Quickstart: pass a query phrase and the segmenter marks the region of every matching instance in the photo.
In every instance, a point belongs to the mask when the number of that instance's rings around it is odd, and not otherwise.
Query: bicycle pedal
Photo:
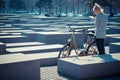
[[[81,51],[79,54],[79,56],[84,56],[85,55],[85,51]]]

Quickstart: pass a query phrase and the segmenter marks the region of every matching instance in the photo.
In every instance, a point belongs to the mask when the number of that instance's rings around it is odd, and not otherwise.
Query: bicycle
[[[69,38],[68,41],[63,47],[60,51],[58,57],[58,58],[65,57],[69,57],[71,53],[72,49],[73,46],[75,52],[78,56],[82,56],[89,55],[97,54],[97,50],[94,46],[95,42],[93,39],[94,38],[94,34],[90,32],[89,33],[86,29],[80,30],[75,30],[71,28],[69,24],[68,25],[68,26],[70,30],[68,31],[72,32],[70,40]],[[82,33],[87,35],[88,37],[83,50],[79,50],[78,45],[76,41],[75,33],[77,32],[82,32]]]

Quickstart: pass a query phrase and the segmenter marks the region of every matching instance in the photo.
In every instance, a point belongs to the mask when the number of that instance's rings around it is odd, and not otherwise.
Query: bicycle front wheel
[[[61,50],[59,53],[58,58],[65,57],[69,57],[70,53],[71,53],[71,49],[70,45],[66,44]]]

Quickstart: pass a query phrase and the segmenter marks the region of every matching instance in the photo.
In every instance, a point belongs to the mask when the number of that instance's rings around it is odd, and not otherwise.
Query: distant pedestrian
[[[95,2],[93,9],[94,14],[93,12],[95,19],[94,25],[95,27],[95,37],[97,48],[99,52],[99,54],[105,54],[104,41],[106,37],[106,29],[108,18],[106,14],[104,12],[103,8],[99,5],[96,3]]]

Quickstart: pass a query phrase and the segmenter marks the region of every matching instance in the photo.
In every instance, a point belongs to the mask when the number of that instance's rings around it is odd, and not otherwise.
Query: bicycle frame
[[[77,40],[76,42],[75,32],[79,32],[81,31],[76,31],[71,28],[70,25],[68,25],[71,32],[72,32],[71,37],[68,41],[70,45],[71,49],[73,45],[73,49],[74,48],[76,54],[79,55],[80,51],[81,52],[78,47]],[[86,30],[82,30],[83,34],[85,31]]]
[[[78,47],[75,36],[75,32],[73,31],[69,42],[70,44],[71,49],[72,47],[73,46],[76,53],[77,54],[79,54],[79,50]]]
[[[69,42],[71,49],[72,47],[72,45],[75,51],[75,53],[79,55],[80,52],[83,52],[84,55],[86,51],[88,46],[86,45],[90,45],[92,41],[93,37],[92,37],[88,35],[86,36],[88,36],[87,40],[85,44],[84,50],[83,51],[79,50],[78,45],[76,41],[75,32],[77,31],[75,31],[68,25],[71,32],[72,30],[72,34],[71,37],[68,42]],[[93,51],[97,50],[92,46],[91,45],[92,52],[93,54]],[[86,34],[84,29],[83,32],[85,34]],[[95,42],[93,40],[94,43],[92,44],[95,44]]]

